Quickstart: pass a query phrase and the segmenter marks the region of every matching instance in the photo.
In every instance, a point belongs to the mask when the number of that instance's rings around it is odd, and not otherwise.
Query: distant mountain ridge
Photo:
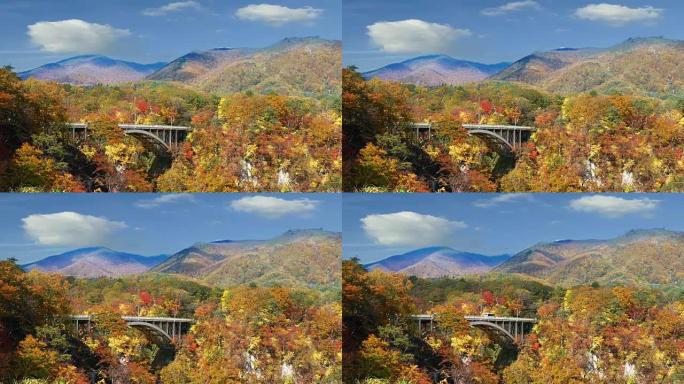
[[[220,95],[238,92],[273,93],[284,95],[307,96],[331,96],[338,97],[341,92],[341,73],[342,53],[340,41],[323,39],[318,37],[294,37],[284,39],[270,46],[263,48],[223,48],[193,52],[174,60],[156,72],[149,75],[146,79],[161,81],[179,81],[209,92]]]
[[[113,277],[150,272],[183,275],[212,285],[227,286],[251,283],[272,286],[300,286],[324,288],[336,288],[341,284],[341,233],[316,228],[290,230],[270,239],[262,240],[220,240],[209,242],[199,242],[172,255],[163,255],[148,257],[113,250],[103,247],[82,248],[49,257],[22,266],[27,270],[34,269],[82,278]]]
[[[33,78],[44,80],[50,80],[77,85],[109,84],[139,81],[163,67],[166,63],[143,64],[115,59],[100,55],[81,55],[62,60],[54,63],[47,64],[31,70],[21,72],[17,75],[22,79]]]
[[[309,229],[305,230],[292,230],[268,240],[223,241],[207,243],[199,243],[178,252],[151,270],[155,272],[177,274],[188,276],[212,284],[223,286],[252,283],[263,285],[326,287],[339,286],[341,278],[341,267],[340,262],[342,241],[340,233],[326,231],[321,229]]]
[[[510,63],[485,64],[463,60],[459,60],[446,55],[430,55],[413,58],[399,63],[394,63],[375,70],[363,73],[364,77],[368,79],[376,77],[382,79],[423,86],[456,85],[483,80],[507,67]]]
[[[566,287],[596,283],[603,285],[627,285],[680,286],[684,285],[684,233],[663,229],[637,229],[611,239],[561,240],[533,245],[513,255],[487,256],[466,252],[459,252],[447,247],[432,247],[419,249],[366,264],[368,270],[379,269],[427,278],[452,277],[469,274],[500,273],[525,275],[550,284]]]
[[[50,80],[78,85],[111,84],[149,80],[179,82],[220,96],[237,92],[274,93],[283,95],[338,98],[341,93],[341,78],[342,54],[341,41],[324,39],[317,37],[289,37],[263,48],[216,48],[205,51],[194,51],[177,58],[168,63],[140,64],[97,55],[83,55],[48,64],[18,74],[23,79],[31,77],[43,80]]]
[[[539,86],[549,91],[564,94],[594,91],[605,93],[615,92],[659,96],[679,95],[684,93],[684,41],[666,39],[662,37],[648,37],[644,38],[632,38],[608,48],[565,48],[549,51],[536,52],[513,63],[509,67],[489,78],[493,80],[513,81],[522,82]]]
[[[376,262],[364,265],[368,270],[381,269],[386,271],[399,272],[420,277],[429,278],[448,276],[458,276],[472,274],[486,273],[509,258],[509,255],[489,256],[467,252],[460,252],[448,247],[429,247],[411,251],[403,254],[391,256]]]
[[[36,262],[24,265],[23,269],[30,270],[36,269],[45,272],[59,273],[65,275],[85,278],[102,277],[115,277],[133,274],[142,273],[165,260],[169,256],[163,255],[147,257],[135,254],[115,251],[104,247],[82,248],[45,258]]]
[[[551,283],[567,286],[596,283],[603,284],[660,285],[682,284],[684,280],[684,233],[660,229],[650,230],[634,230],[613,239],[605,240],[568,240],[537,244],[516,254],[494,269],[495,272],[523,274],[546,280]]]

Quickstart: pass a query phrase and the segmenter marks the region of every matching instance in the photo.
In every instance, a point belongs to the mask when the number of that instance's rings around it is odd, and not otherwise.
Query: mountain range
[[[110,84],[139,81],[164,67],[166,63],[143,64],[115,59],[99,55],[81,55],[41,66],[37,68],[19,73],[18,76],[23,79],[32,78],[43,80],[51,80],[59,82],[80,85]]]
[[[340,284],[341,276],[340,260],[342,243],[341,234],[318,229],[289,231],[270,240],[224,241],[209,243],[199,243],[178,252],[150,271],[189,276],[208,283],[222,286],[249,283],[289,286],[297,285],[316,286],[334,286]]]
[[[509,258],[509,255],[489,256],[467,252],[460,252],[448,247],[429,247],[419,249],[402,254],[392,256],[376,262],[365,265],[368,270],[381,269],[386,271],[399,272],[410,275],[433,278],[433,277],[456,276],[484,273],[489,271]]]
[[[597,48],[563,49],[534,53],[515,62],[502,71],[491,77],[492,80],[518,81],[539,86],[549,91],[564,94],[592,91],[604,93],[616,92],[659,96],[678,95],[684,92],[684,41],[671,40],[660,37],[631,38],[617,45],[603,49]]]
[[[341,93],[341,75],[340,71],[342,60],[341,42],[322,39],[317,37],[306,37],[302,38],[286,38],[271,46],[262,49],[242,48],[233,49],[225,48],[187,54],[171,62],[146,78],[151,80],[179,81],[206,91],[221,95],[238,92],[252,91],[258,93],[271,93],[306,96],[335,96]]]
[[[46,258],[23,266],[27,270],[35,269],[46,272],[53,272],[75,277],[88,278],[107,276],[112,277],[149,272],[165,273],[188,276],[213,285],[224,286],[251,283],[262,285],[303,286],[331,287],[340,284],[341,274],[340,256],[341,252],[341,234],[317,229],[289,230],[278,237],[266,240],[226,240],[204,243],[197,243],[172,255],[164,255],[149,257],[115,251],[102,247],[82,248]]]
[[[24,265],[24,270],[31,270],[36,269],[41,271],[59,273],[64,275],[90,278],[106,276],[115,277],[132,274],[143,273],[168,258],[168,255],[162,255],[149,257],[128,253],[115,251],[104,247],[88,247],[74,250],[61,254],[48,257],[36,262]]]
[[[616,238],[607,240],[567,240],[537,244],[518,253],[495,268],[495,272],[524,274],[564,286],[571,286],[596,282],[602,284],[619,284],[638,285],[642,284],[661,285],[681,284],[684,280],[684,233],[659,229],[652,230],[634,230]]]
[[[297,37],[284,39],[266,48],[222,48],[191,52],[167,63],[141,64],[93,55],[78,56],[42,66],[19,74],[23,80],[30,77],[79,85],[110,84],[148,80],[176,82],[219,95],[223,95],[237,92],[274,93],[287,95],[319,97],[338,96],[341,92],[341,75],[340,71],[342,60],[341,42],[313,37]]]
[[[561,48],[548,51],[537,51],[510,64],[504,63],[489,65],[455,59],[444,55],[423,56],[390,65],[362,74],[367,78],[377,77],[382,79],[426,86],[436,86],[446,84],[456,85],[474,81],[487,80],[519,82],[534,85],[551,92],[562,94],[570,94],[593,91],[604,93],[618,93],[647,95],[663,97],[684,94],[684,41],[666,39],[661,37],[632,38],[608,48]]]
[[[381,79],[426,86],[437,86],[445,84],[456,85],[483,80],[490,76],[495,74],[507,67],[511,63],[486,64],[456,59],[446,55],[430,55],[418,57],[401,62],[388,65],[379,69],[364,73],[363,76],[368,79],[377,77]]]
[[[424,248],[394,256],[366,265],[368,269],[380,268],[384,270],[398,272],[428,278],[492,272],[519,274],[546,281],[551,284],[568,287],[585,284],[598,283],[603,285],[612,284],[639,285],[681,285],[684,281],[684,233],[660,229],[634,230],[613,239],[603,240],[563,240],[546,243],[539,243],[513,255],[489,256],[465,252],[457,252],[450,248],[440,247]]]

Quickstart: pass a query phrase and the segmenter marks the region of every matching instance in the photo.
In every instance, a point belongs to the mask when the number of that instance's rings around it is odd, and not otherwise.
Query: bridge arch
[[[153,153],[164,162],[168,163],[171,157],[171,150],[173,146],[180,143],[186,139],[189,133],[193,130],[191,127],[181,126],[157,125],[131,124],[125,124],[119,123],[118,126],[122,129],[124,134],[135,138],[149,151]],[[77,140],[88,136],[88,123],[67,123],[71,131],[72,138]]]
[[[470,326],[481,329],[489,334],[493,334],[499,338],[511,343],[512,345],[516,341],[514,336],[504,328],[494,323],[485,321],[473,321],[475,322],[470,322]]]
[[[162,140],[157,136],[150,132],[142,130],[125,130],[124,134],[134,137],[140,141],[145,147],[158,155],[170,156],[170,149],[168,145]]]
[[[159,327],[153,324],[147,322],[138,321],[134,322],[128,322],[127,325],[132,328],[138,329],[143,333],[161,349],[166,349],[173,348],[173,340],[171,336]]]
[[[536,131],[535,127],[529,126],[486,124],[462,124],[468,135],[475,136],[486,143],[490,149],[506,157],[511,157],[515,150],[519,148],[526,142],[530,140],[532,134]],[[432,138],[432,133],[433,123],[428,122],[422,123],[410,123],[409,126],[415,130],[415,135],[417,139],[424,137]]]
[[[503,137],[497,133],[489,130],[483,130],[476,129],[472,130],[467,130],[470,135],[481,137],[485,141],[491,142],[501,149],[507,153],[513,152],[513,146]]]

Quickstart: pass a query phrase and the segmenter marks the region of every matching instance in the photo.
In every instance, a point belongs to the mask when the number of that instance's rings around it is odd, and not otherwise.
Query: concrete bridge
[[[504,125],[465,124],[464,124],[462,125],[470,135],[476,136],[488,143],[492,147],[504,153],[510,153],[520,148],[525,143],[530,140],[532,133],[536,131],[535,127],[526,126]],[[415,130],[416,138],[419,139],[422,137],[432,138],[432,123],[411,123],[411,127]]]
[[[171,148],[184,141],[187,137],[188,133],[194,130],[190,127],[182,126],[156,125],[122,124],[118,124],[125,134],[136,138],[148,149],[159,155],[166,156],[170,155]],[[87,137],[88,133],[88,123],[69,123],[71,134],[74,139]]]
[[[136,328],[145,334],[149,340],[156,344],[161,349],[175,349],[174,346],[179,340],[189,332],[190,326],[194,323],[194,319],[185,318],[157,317],[121,316],[129,327]],[[77,334],[82,330],[92,330],[93,315],[74,315],[69,318],[75,323]]]
[[[501,344],[512,345],[517,349],[524,343],[525,337],[529,335],[533,327],[537,320],[533,318],[507,317],[501,317],[485,315],[479,316],[465,316],[464,318],[469,322],[470,326],[481,329],[493,338],[502,342]],[[419,335],[421,335],[425,332],[429,333],[435,331],[435,315],[431,314],[413,315],[412,319],[417,322]]]

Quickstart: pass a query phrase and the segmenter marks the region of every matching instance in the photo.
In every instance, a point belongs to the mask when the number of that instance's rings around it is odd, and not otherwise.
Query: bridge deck
[[[532,318],[508,317],[501,317],[479,316],[464,316],[465,319],[471,321],[492,321],[496,322],[501,321],[511,322],[509,321],[525,322],[536,323],[537,321],[536,319]]]
[[[532,131],[536,131],[535,127],[528,126],[506,125],[496,125],[474,124],[463,124],[463,127],[469,130],[485,129],[486,130],[513,130]]]
[[[124,130],[174,130],[187,131],[191,131],[194,129],[191,127],[184,126],[162,125],[156,125],[134,124],[118,124],[118,126]],[[80,129],[88,129],[88,123],[69,123],[68,125],[73,128]]]
[[[194,323],[194,320],[189,318],[162,317],[154,317],[132,316],[122,316],[123,319],[128,322],[138,322],[142,321],[151,322],[165,322],[188,323]],[[71,315],[70,318],[77,321],[88,321],[93,319],[93,315]]]
[[[468,130],[510,130],[533,131],[538,130],[534,127],[529,126],[507,125],[500,125],[478,124],[462,124],[463,127]],[[432,128],[433,123],[427,123],[423,122],[421,123],[412,123],[411,125],[415,128],[421,130],[427,130]]]
[[[511,321],[537,323],[537,320],[533,318],[507,317],[486,316],[464,316],[465,319],[471,321],[483,321],[504,322],[502,321],[511,322]],[[416,320],[425,321],[430,321],[434,320],[435,316],[434,314],[420,314],[418,315],[413,315],[412,318]]]

